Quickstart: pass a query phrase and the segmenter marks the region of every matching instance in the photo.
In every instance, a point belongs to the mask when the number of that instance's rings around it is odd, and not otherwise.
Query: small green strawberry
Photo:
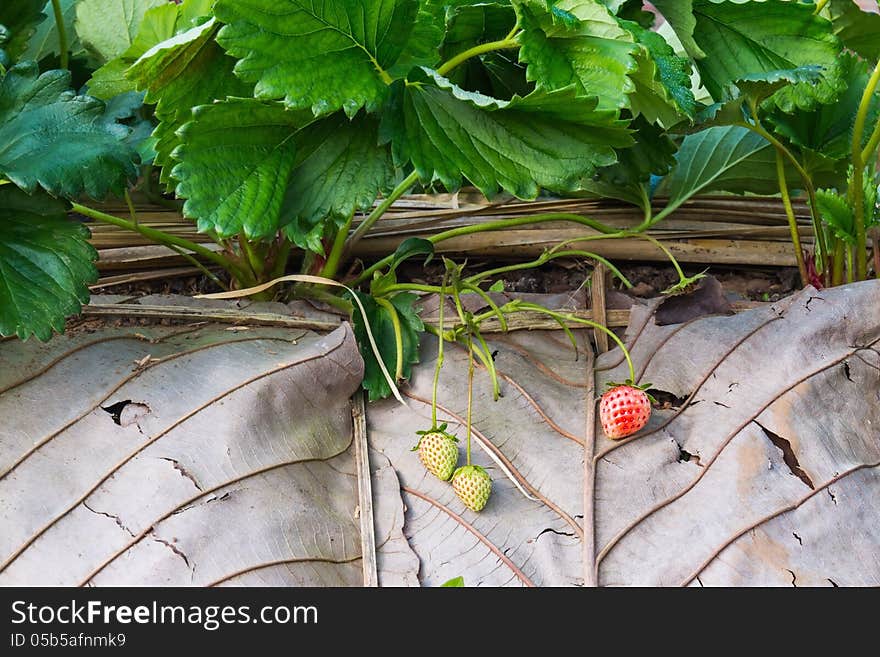
[[[445,431],[447,425],[443,424],[439,427],[426,431],[416,432],[422,437],[412,451],[418,451],[420,459],[427,470],[443,481],[449,480],[455,470],[459,455],[457,439]]]
[[[472,465],[466,465],[457,469],[452,476],[452,485],[457,495],[467,508],[477,512],[481,511],[486,505],[490,496],[492,483],[490,476],[483,467]]]

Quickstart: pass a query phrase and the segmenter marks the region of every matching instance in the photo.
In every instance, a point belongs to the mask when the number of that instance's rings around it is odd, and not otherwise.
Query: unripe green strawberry
[[[486,505],[490,496],[492,483],[489,474],[481,466],[467,465],[457,469],[452,476],[452,485],[459,499],[470,509],[477,512],[481,511]]]
[[[452,475],[457,465],[459,453],[457,439],[444,431],[445,425],[438,429],[422,432],[420,440],[413,450],[418,450],[420,459],[427,470],[443,481],[448,480]]]
[[[634,434],[646,425],[650,417],[652,400],[645,390],[650,384],[639,387],[634,386],[628,381],[625,385],[610,384],[612,387],[602,395],[599,407],[599,417],[606,436],[611,439],[620,439]]]

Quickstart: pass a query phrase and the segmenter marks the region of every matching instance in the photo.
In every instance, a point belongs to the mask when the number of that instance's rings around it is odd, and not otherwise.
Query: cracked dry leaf
[[[431,387],[436,354],[436,338],[425,338],[419,366],[404,394],[410,408],[387,402],[369,405],[367,411],[370,445],[390,460],[400,479],[407,511],[404,533],[421,561],[420,583],[434,587],[463,574],[469,586],[534,585],[575,585],[582,579],[581,531],[583,439],[588,392],[583,345],[579,361],[562,332],[541,332],[517,332],[489,339],[502,380],[503,398],[494,403],[488,373],[478,366],[475,381],[474,426],[478,437],[497,452],[526,491],[541,501],[528,501],[474,440],[473,463],[486,467],[493,479],[493,491],[487,507],[479,514],[466,510],[449,485],[428,474],[411,448],[417,441],[416,431],[429,428]],[[448,344],[440,380],[438,421],[450,423],[448,430],[460,439],[460,464],[465,463],[464,418],[466,413],[467,359],[464,349]],[[383,579],[383,565],[380,559],[379,576]]]
[[[880,282],[872,281],[818,292],[811,287],[778,303],[731,317],[707,317],[683,324],[659,327],[649,321],[632,347],[636,367],[654,387],[686,401],[677,408],[656,412],[642,436],[614,443],[597,432],[595,521],[601,585],[880,585],[880,563],[876,558],[880,535],[880,342]],[[622,366],[599,374],[596,386],[623,376]],[[599,367],[618,361],[619,353],[600,357]],[[630,325],[638,326],[649,317],[634,314]]]
[[[353,517],[358,498],[349,397],[358,389],[363,366],[348,325],[323,336],[311,332],[261,328],[235,336],[222,327],[139,329],[151,342],[121,328],[58,338],[46,346],[17,342],[0,344],[0,546],[0,585],[362,585],[360,522]],[[393,540],[393,527],[379,540]],[[143,368],[131,370],[134,361],[143,361]]]
[[[669,408],[655,411],[647,427],[636,437],[616,442],[606,439],[597,420],[589,463],[595,463],[595,489],[584,490],[584,447],[564,434],[583,441],[585,358],[577,364],[552,333],[514,333],[491,341],[500,370],[513,377],[501,382],[505,397],[493,404],[485,371],[478,372],[475,428],[503,454],[540,502],[527,501],[496,468],[492,472],[496,492],[481,515],[466,511],[447,485],[429,476],[409,451],[416,430],[429,425],[429,404],[412,401],[410,411],[388,402],[368,408],[371,444],[389,458],[400,476],[407,508],[405,533],[421,562],[420,583],[434,587],[459,574],[475,585],[561,585],[597,582],[601,585],[769,585],[790,586],[879,585],[880,501],[880,282],[873,281],[819,292],[811,288],[782,301],[733,316],[710,316],[663,327],[653,322],[657,303],[633,309],[628,338],[639,379],[651,382]],[[464,417],[467,366],[462,351],[449,349],[441,383],[442,418]],[[435,343],[428,343],[408,393],[428,402]],[[596,391],[608,381],[628,378],[619,350],[597,358]],[[579,531],[586,497],[593,502],[594,517],[586,522],[588,538],[594,525],[598,567],[583,559]],[[475,445],[476,463],[493,465]],[[461,426],[450,424],[462,438]],[[564,517],[576,519],[577,530]]]

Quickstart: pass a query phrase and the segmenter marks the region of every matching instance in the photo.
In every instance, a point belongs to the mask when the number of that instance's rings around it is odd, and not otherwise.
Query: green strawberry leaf
[[[446,15],[446,32],[442,50],[442,59],[447,60],[482,43],[503,40],[516,24],[517,18],[512,6],[495,2],[461,6],[449,8]],[[495,97],[508,99],[515,95],[527,95],[535,86],[526,79],[526,67],[519,63],[513,50],[491,52],[468,60],[449,73],[449,79],[461,87],[489,94]]]
[[[167,3],[149,10],[144,14],[139,29],[130,46],[120,55],[107,62],[94,72],[88,83],[89,94],[107,100],[118,94],[134,91],[136,87],[135,83],[126,77],[126,71],[145,53],[154,46],[174,36],[178,25],[180,9],[175,5]]]
[[[880,13],[863,11],[853,0],[831,0],[827,6],[830,13],[834,32],[840,39],[845,47],[867,59],[876,62],[880,56]]]
[[[226,24],[218,36],[218,41],[231,55],[239,59],[235,71],[243,79],[256,85],[256,97],[263,99],[282,99],[291,109],[311,109],[317,116],[342,109],[351,117],[364,107],[369,111],[375,110],[385,98],[390,77],[387,72],[407,53],[420,50],[422,44],[410,45],[420,7],[419,0],[346,0],[342,2],[314,2],[310,0],[217,0],[214,10],[217,18]],[[421,28],[415,36],[425,38]]]
[[[105,104],[94,98],[76,95],[69,89],[70,74],[62,71],[50,71],[40,76],[35,62],[15,65],[0,81],[0,177],[4,177],[31,194],[39,185],[55,196],[74,198],[84,193],[96,199],[103,199],[110,190],[121,192],[126,180],[136,175],[135,152],[124,142],[129,136],[129,129],[105,118]]]
[[[76,16],[75,29],[83,46],[103,64],[123,54],[133,43],[145,14],[148,10],[167,4],[167,0],[115,0],[111,2],[104,0],[79,0],[76,7]]]
[[[830,102],[838,94],[840,85],[837,62],[841,49],[840,40],[834,35],[830,21],[814,14],[812,6],[784,0],[768,0],[741,2],[713,0],[693,0],[696,28],[693,35],[706,57],[697,61],[704,85],[716,101],[724,100],[726,88],[738,81],[778,71],[797,69],[803,66],[820,66],[826,75],[821,84],[805,83],[796,84],[780,92],[776,100],[786,112],[796,107],[809,108],[817,102]]]
[[[465,587],[464,577],[460,576],[449,580],[441,585],[441,587],[454,587],[458,588]]]
[[[439,51],[444,39],[444,34],[442,14],[434,4],[434,0],[419,0],[419,8],[410,37],[394,65],[389,68],[388,73],[394,78],[405,77],[412,68],[419,66],[433,67],[439,63],[440,59]]]
[[[387,127],[392,137],[396,164],[402,166],[410,161],[424,183],[437,179],[449,190],[458,189],[465,178],[489,197],[503,189],[522,199],[534,199],[541,188],[557,192],[574,191],[580,180],[592,174],[599,167],[616,162],[614,147],[624,147],[633,143],[624,125],[615,112],[597,111],[595,99],[578,97],[573,87],[551,92],[538,90],[527,96],[504,101],[461,89],[433,71],[421,68],[406,85],[396,85],[395,110]]]
[[[694,0],[653,0],[653,4],[662,15],[678,37],[685,50],[691,57],[698,59],[706,56],[694,39],[694,34],[697,24],[693,9]]]
[[[803,66],[795,69],[774,71],[749,75],[730,83],[725,91],[725,99],[713,104],[701,111],[699,118],[701,126],[729,125],[743,122],[745,119],[751,120],[749,106],[759,107],[767,98],[788,85],[805,83],[814,84],[820,81],[822,76],[821,68],[814,66]]]
[[[713,191],[730,191],[764,193],[775,193],[778,189],[775,174],[775,158],[771,145],[760,136],[743,127],[732,126],[709,128],[685,137],[676,156],[678,164],[658,188],[657,193],[669,196],[668,205],[677,207],[696,194]],[[761,156],[767,159],[773,173],[765,179],[755,161]]]
[[[179,130],[181,143],[172,155],[179,161],[172,172],[177,181],[177,196],[185,198],[184,215],[197,220],[200,231],[214,231],[219,237],[231,237],[243,231],[248,239],[264,238],[275,234],[282,225],[281,215],[287,189],[296,161],[295,135],[312,117],[285,109],[280,103],[267,103],[252,99],[231,99],[214,104],[195,107],[192,121]]]
[[[430,262],[435,252],[435,248],[433,243],[426,239],[420,238],[407,238],[398,246],[393,255],[393,259],[389,269],[396,269],[400,264],[409,259],[418,256],[427,256],[423,263],[426,264]]]
[[[28,44],[22,58],[35,61],[39,61],[50,55],[60,55],[60,42],[53,9],[52,0],[47,0],[42,9],[42,15],[49,17],[37,25],[36,29]],[[76,5],[81,0],[60,0],[61,11],[68,41],[68,50],[75,55],[83,54],[84,50],[77,36],[74,27],[74,23],[76,15]]]
[[[8,57],[14,62],[27,50],[30,39],[34,36],[38,26],[48,18],[42,11],[44,0],[3,0],[0,4],[0,48],[4,49]]]
[[[385,273],[376,272],[370,284],[370,290],[373,298],[380,298],[387,293],[388,287],[397,283],[396,268],[407,259],[420,255],[426,255],[425,265],[431,260],[434,254],[434,244],[428,240],[420,238],[409,238],[400,244],[393,255],[393,259]]]
[[[668,129],[680,123],[694,118],[697,104],[691,89],[691,65],[687,59],[677,56],[672,48],[660,34],[643,28],[635,23],[626,21],[621,23],[636,39],[640,47],[636,54],[638,66],[637,72],[631,75],[635,88],[629,97],[629,104],[634,116],[643,115],[650,123],[658,123]]]
[[[852,130],[861,100],[870,75],[867,64],[852,54],[844,53],[839,61],[847,88],[833,104],[819,106],[810,111],[798,110],[789,114],[777,110],[768,115],[767,120],[778,133],[800,148],[815,152],[836,160],[848,159],[851,153]],[[875,94],[870,106],[866,125],[875,125],[880,118],[880,95]],[[870,131],[866,131],[863,143],[864,148],[870,136]]]
[[[856,235],[854,214],[852,208],[846,198],[831,190],[818,189],[816,193],[816,205],[822,219],[833,230],[836,237],[851,245],[856,243]]]
[[[296,135],[296,160],[283,211],[286,220],[295,219],[298,231],[310,232],[318,223],[330,218],[333,228],[338,229],[355,212],[371,208],[380,193],[390,191],[394,181],[394,170],[388,145],[378,146],[378,120],[361,112],[350,121],[342,111],[314,122]],[[312,119],[309,114],[304,120]],[[294,242],[300,244],[298,237]]]
[[[136,83],[138,89],[147,91],[146,102],[156,105],[156,115],[161,121],[154,134],[156,141],[156,164],[162,167],[162,181],[172,187],[174,183],[172,172],[175,163],[171,155],[180,144],[179,129],[192,119],[192,108],[230,97],[251,97],[251,87],[233,75],[234,60],[226,55],[213,38],[219,27],[212,19],[158,44],[143,54],[128,71],[127,76]]]
[[[505,291],[505,284],[503,280],[496,280],[489,288],[489,292],[501,293]]]
[[[388,299],[395,309],[401,325],[403,350],[403,378],[408,379],[412,372],[412,365],[418,362],[420,337],[424,330],[424,326],[413,306],[418,297],[409,293],[401,293]],[[363,303],[372,332],[384,362],[389,372],[394,372],[397,359],[396,339],[393,321],[387,309],[380,305],[370,296],[359,292],[355,292]],[[370,346],[362,317],[356,311],[351,318],[365,366],[363,388],[368,392],[370,401],[388,397],[391,391]]]
[[[540,11],[541,4],[527,1],[515,3],[522,33],[520,37],[520,61],[527,64],[527,78],[550,90],[558,90],[573,85],[578,95],[598,96],[598,109],[619,109],[629,106],[628,96],[637,90],[629,76],[639,70],[635,56],[638,48],[631,33],[621,27],[617,20],[599,0],[561,0],[552,6],[568,12],[578,20],[575,27],[560,23],[546,10]]]
[[[652,176],[662,176],[667,174],[676,163],[675,154],[678,146],[660,127],[648,123],[644,117],[638,117],[630,127],[637,129],[635,143],[629,148],[618,150],[618,163],[599,169],[592,178],[582,181],[580,186],[588,195],[603,198],[615,198],[635,205],[645,210],[650,203],[647,185]]]
[[[41,192],[30,195],[12,185],[2,185],[0,189],[0,311],[0,336],[16,335],[23,340],[33,335],[44,342],[53,336],[53,332],[63,332],[66,317],[78,313],[89,298],[88,284],[97,280],[98,275],[95,264],[97,253],[88,241],[89,231],[84,225],[68,220],[66,204]]]

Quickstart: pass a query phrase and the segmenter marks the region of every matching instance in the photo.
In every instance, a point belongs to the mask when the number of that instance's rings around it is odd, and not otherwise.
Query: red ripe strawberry
[[[445,424],[436,429],[417,433],[422,436],[413,451],[418,450],[420,459],[427,470],[443,481],[448,480],[452,475],[456,467],[459,455],[458,447],[456,438],[445,432]]]
[[[601,396],[599,408],[599,417],[606,436],[611,439],[620,439],[632,435],[644,427],[648,422],[651,412],[651,399],[645,390],[650,384],[638,387],[631,385],[629,381],[625,385],[609,384],[613,386]]]

